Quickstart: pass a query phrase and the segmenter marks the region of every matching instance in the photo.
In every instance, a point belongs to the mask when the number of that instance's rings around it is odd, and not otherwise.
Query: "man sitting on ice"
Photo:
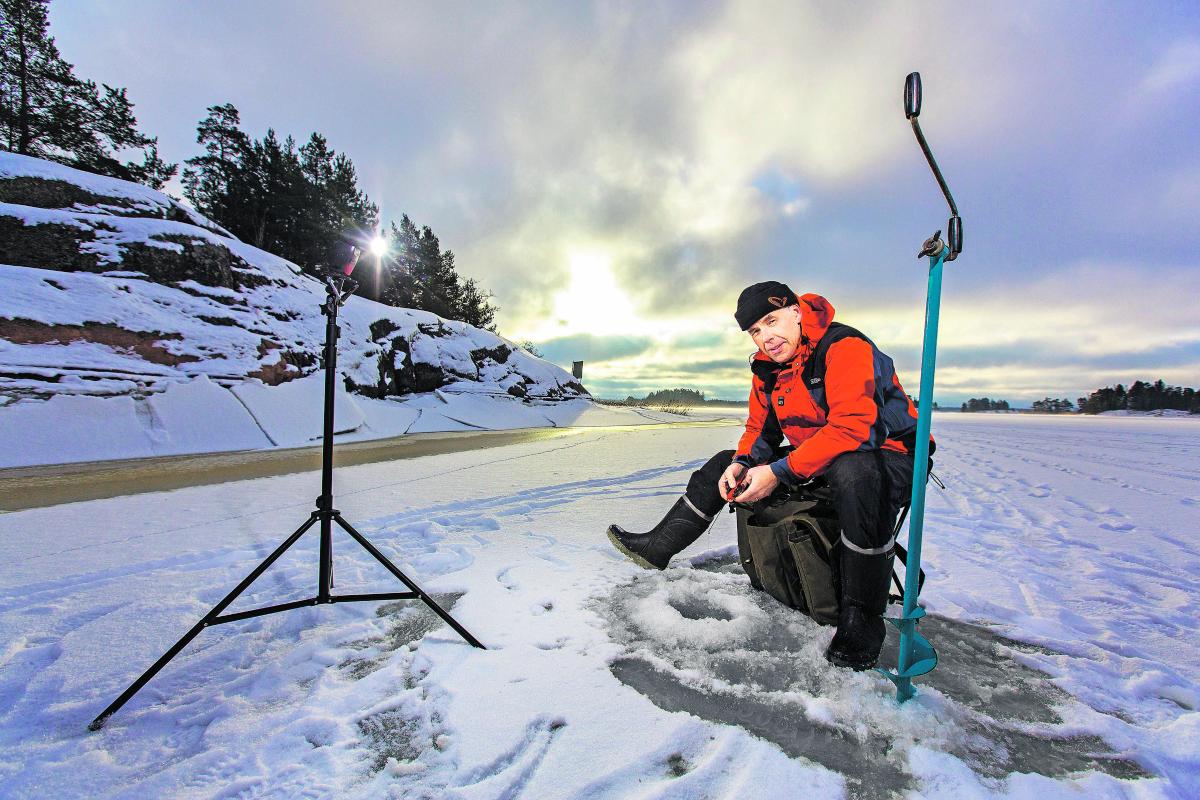
[[[655,527],[646,533],[631,533],[614,524],[607,529],[610,540],[624,554],[644,567],[665,569],[671,557],[696,541],[727,502],[750,504],[820,476],[827,480],[842,531],[838,553],[841,580],[838,628],[825,654],[833,664],[862,670],[875,665],[885,637],[884,614],[894,553],[893,519],[911,491],[917,412],[896,376],[892,361],[858,330],[833,322],[834,308],[825,298],[810,293],[798,298],[785,284],[770,281],[751,285],[739,295],[735,317],[742,330],[748,332],[758,349],[750,363],[753,375],[747,424],[736,449],[719,452],[692,474],[685,493]],[[780,447],[785,436],[790,446]]]

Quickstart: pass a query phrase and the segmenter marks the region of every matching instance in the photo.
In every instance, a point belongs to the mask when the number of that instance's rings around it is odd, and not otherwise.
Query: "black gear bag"
[[[767,592],[778,601],[811,617],[820,624],[833,625],[837,623],[839,608],[839,579],[834,547],[841,533],[831,506],[814,497],[773,496],[751,507],[736,506],[739,559],[754,588]]]
[[[754,588],[767,593],[786,606],[802,612],[821,625],[836,625],[838,620],[840,590],[839,560],[836,548],[840,546],[840,528],[826,486],[804,487],[793,493],[778,492],[753,506],[733,505],[737,515],[737,536],[740,562]],[[907,551],[897,541],[894,546],[897,560],[906,565]],[[904,505],[895,524],[894,532],[899,532],[908,511]],[[902,582],[894,571],[893,581],[899,592],[903,592]],[[919,576],[919,592],[924,583],[925,574],[923,569]],[[889,602],[900,602],[900,594],[893,594]]]

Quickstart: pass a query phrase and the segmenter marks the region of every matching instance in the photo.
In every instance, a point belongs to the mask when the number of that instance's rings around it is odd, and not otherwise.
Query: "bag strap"
[[[806,387],[813,385],[814,380],[823,385],[827,367],[826,362],[827,353],[832,344],[844,338],[855,336],[865,339],[861,332],[847,325],[836,322],[832,322],[817,342],[813,351],[806,361],[802,373],[802,379]],[[824,392],[821,392],[818,403],[825,415],[829,413],[828,402]]]

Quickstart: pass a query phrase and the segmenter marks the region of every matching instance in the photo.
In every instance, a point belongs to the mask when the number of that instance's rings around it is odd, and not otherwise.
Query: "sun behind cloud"
[[[550,321],[551,329],[545,332],[551,335],[561,335],[564,331],[602,335],[616,333],[628,333],[636,331],[643,325],[628,294],[618,283],[612,268],[613,257],[605,251],[596,249],[582,249],[568,253],[569,281],[567,287],[554,296]]]

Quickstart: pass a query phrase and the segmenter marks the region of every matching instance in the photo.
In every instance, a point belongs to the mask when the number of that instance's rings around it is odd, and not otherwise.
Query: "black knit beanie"
[[[764,316],[772,311],[791,305],[797,305],[799,300],[789,287],[777,281],[767,281],[754,284],[743,290],[738,299],[735,318],[743,332]]]

